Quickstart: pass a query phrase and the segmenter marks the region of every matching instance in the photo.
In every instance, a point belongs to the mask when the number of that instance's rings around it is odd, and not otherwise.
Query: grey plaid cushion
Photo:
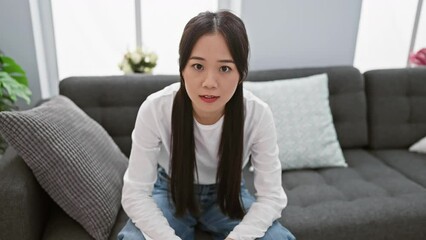
[[[57,204],[70,216],[82,225],[90,235],[97,239],[107,239],[112,228],[121,205],[122,178],[128,163],[127,159],[104,129],[96,122],[89,117],[70,100],[63,96],[57,96],[37,107],[26,111],[17,112],[0,112],[0,131],[9,144],[13,146],[31,169],[39,183]]]

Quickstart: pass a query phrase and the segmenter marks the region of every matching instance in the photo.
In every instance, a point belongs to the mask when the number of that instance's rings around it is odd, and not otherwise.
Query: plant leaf
[[[2,63],[2,71],[7,73],[13,78],[20,83],[28,87],[29,86],[27,78],[24,70],[11,58],[4,55],[0,55],[0,60]]]
[[[0,86],[5,89],[12,103],[16,102],[17,98],[19,97],[25,100],[28,105],[30,102],[31,91],[28,87],[20,83],[15,79],[11,77],[8,73],[4,72],[0,72]],[[3,99],[7,96],[2,96]]]

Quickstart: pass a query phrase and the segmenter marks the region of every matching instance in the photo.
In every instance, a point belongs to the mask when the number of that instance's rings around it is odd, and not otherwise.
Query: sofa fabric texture
[[[134,127],[137,113],[141,104],[147,96],[175,82],[179,81],[179,76],[169,75],[127,75],[125,76],[97,77],[71,77],[66,80],[61,81],[59,88],[61,94],[69,98],[84,111],[89,116],[100,124],[108,133],[120,148],[125,155],[129,157],[131,146],[131,133]]]
[[[82,225],[90,235],[96,239],[106,239],[110,233],[121,205],[122,178],[127,167],[127,159],[102,127],[90,118],[71,101],[63,96],[57,96],[33,109],[17,112],[0,112],[0,131],[10,145],[12,145],[23,158],[42,187],[64,211]]]
[[[26,164],[13,148],[9,147],[3,156],[0,160],[0,239],[40,239],[43,234],[45,225],[48,218],[47,213],[49,209],[49,204],[51,201],[45,193]]]
[[[426,188],[426,172],[425,168],[426,164],[426,154],[422,154],[414,153],[410,152],[405,149],[384,149],[380,150],[373,150],[369,152],[379,158],[387,165],[396,170],[402,174],[408,179]]]
[[[306,170],[283,173],[283,181],[286,192],[289,197],[289,206],[284,210],[281,222],[289,227],[299,239],[422,239],[418,236],[426,236],[424,228],[426,221],[426,192],[424,187],[417,183],[410,180],[402,173],[387,165],[385,161],[364,150],[348,149],[343,151],[349,168],[332,168],[313,171]]]
[[[279,220],[300,240],[326,239],[331,240],[350,239],[426,239],[426,155],[408,151],[408,147],[426,136],[424,114],[418,108],[426,109],[424,102],[426,83],[426,69],[400,69],[376,70],[362,74],[355,68],[347,66],[331,66],[333,67],[266,70],[250,72],[247,81],[268,81],[303,77],[324,73],[328,75],[329,102],[335,128],[348,168],[338,167],[286,170],[282,174],[282,182],[289,201]],[[93,239],[82,226],[66,214],[42,189],[20,156],[8,150],[7,157],[0,162],[0,191],[6,200],[0,199],[0,239]],[[179,76],[143,75],[95,77],[74,77],[63,80],[60,84],[60,93],[68,97],[103,127],[126,155],[130,152],[131,145],[130,136],[139,106],[149,94],[179,80]],[[121,208],[107,239],[114,239],[127,220],[126,214]],[[247,167],[243,172],[247,188],[254,194],[253,180],[254,176]],[[197,231],[197,240],[212,239],[203,232]]]
[[[366,92],[368,96],[369,113],[370,145],[373,148],[407,148],[413,143],[426,136],[426,94],[425,73],[426,69],[422,68],[406,69],[374,70],[365,73],[366,85]]]

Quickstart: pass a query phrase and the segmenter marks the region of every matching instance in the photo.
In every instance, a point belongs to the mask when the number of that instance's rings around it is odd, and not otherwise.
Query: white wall
[[[250,70],[281,68],[336,65],[353,65],[360,12],[362,0],[343,1],[339,0],[264,0],[260,1],[248,0],[242,2],[242,9],[241,16],[246,25],[251,46]]]
[[[7,55],[13,58],[26,72],[32,94],[32,106],[41,99],[41,95],[39,75],[37,64],[36,53],[33,34],[30,11],[29,0],[0,0],[0,49]],[[20,102],[19,106],[23,109],[30,107]]]

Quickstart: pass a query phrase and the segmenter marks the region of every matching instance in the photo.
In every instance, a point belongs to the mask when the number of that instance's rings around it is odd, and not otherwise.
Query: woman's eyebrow
[[[224,59],[222,60],[218,60],[218,62],[227,63],[233,63],[235,62],[231,59]],[[190,59],[201,60],[201,61],[205,61],[205,59],[201,57],[196,56],[192,56],[191,58],[190,56]]]
[[[189,58],[192,59],[205,61],[205,59],[201,57],[193,56]]]
[[[234,63],[234,61],[233,60],[229,60],[226,59],[222,60],[218,60],[218,62],[229,63]]]

